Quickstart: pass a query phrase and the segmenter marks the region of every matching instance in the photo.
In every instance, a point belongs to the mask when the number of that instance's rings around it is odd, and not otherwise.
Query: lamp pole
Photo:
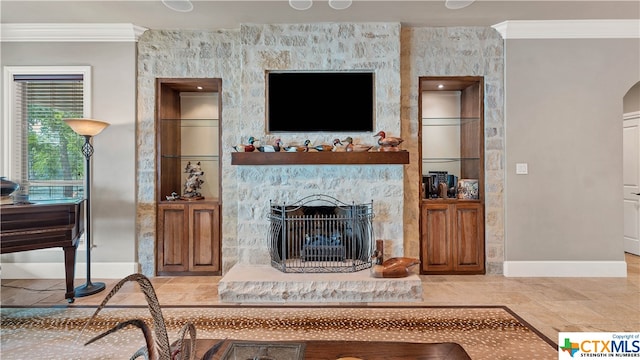
[[[91,119],[65,119],[64,121],[78,134],[84,137],[85,141],[82,148],[82,152],[85,158],[85,185],[86,219],[85,223],[86,261],[86,280],[85,284],[75,288],[75,297],[82,297],[95,294],[105,289],[105,283],[91,281],[91,248],[92,244],[91,239],[92,232],[91,227],[92,220],[91,215],[91,159],[94,149],[91,143],[91,138],[99,133],[106,128],[109,124],[105,122]]]
[[[85,227],[86,231],[85,235],[86,249],[86,282],[85,284],[75,288],[75,296],[80,297],[89,296],[104,290],[106,286],[105,283],[99,282],[92,283],[91,278],[91,219],[91,176],[90,159],[93,153],[93,147],[90,142],[92,135],[83,135],[85,139],[85,142],[82,148],[82,152],[85,158],[85,188],[86,210],[86,222]]]

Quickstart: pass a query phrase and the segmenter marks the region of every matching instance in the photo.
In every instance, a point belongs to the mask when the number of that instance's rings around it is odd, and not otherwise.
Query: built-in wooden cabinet
[[[157,255],[158,267],[158,275],[186,275],[190,273],[220,273],[220,256],[219,251],[220,235],[220,217],[218,203],[209,201],[201,201],[190,203],[163,203],[158,206],[158,251]]]
[[[422,222],[421,226],[424,230],[422,236],[421,250],[422,256],[422,269],[424,273],[484,273],[484,248],[477,239],[483,239],[483,207],[481,203],[461,202],[455,203],[433,202],[423,202],[422,209]]]
[[[188,275],[221,274],[220,207],[220,147],[219,136],[221,79],[172,79],[161,78],[156,80],[156,130],[157,164],[156,192],[157,202],[156,274],[161,275]],[[198,191],[201,195],[196,198],[183,196],[185,192],[185,182],[189,174],[185,172],[188,163],[199,164],[204,174],[200,178],[204,181]]]
[[[421,177],[420,181],[421,213],[420,229],[421,237],[421,274],[481,274],[485,272],[484,219],[484,134],[483,93],[484,83],[482,77],[421,77],[420,82],[420,93],[419,114],[421,121],[420,131]]]

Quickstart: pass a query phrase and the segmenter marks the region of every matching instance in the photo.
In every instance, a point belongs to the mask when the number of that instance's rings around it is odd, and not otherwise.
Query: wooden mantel
[[[231,165],[323,165],[332,164],[336,165],[345,164],[359,165],[376,164],[409,164],[409,152],[405,150],[393,152],[236,152],[232,153]]]

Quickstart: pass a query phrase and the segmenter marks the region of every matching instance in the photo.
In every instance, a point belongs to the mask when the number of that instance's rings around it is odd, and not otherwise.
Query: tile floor
[[[506,305],[552,340],[557,341],[559,331],[640,331],[640,257],[627,254],[628,278],[506,278],[502,276],[479,275],[465,276],[438,275],[422,276],[424,296],[420,305]],[[219,305],[216,287],[220,277],[199,276],[195,277],[154,277],[152,281],[160,302],[164,306],[174,305],[185,306]],[[20,306],[66,306],[63,280],[18,280],[2,279],[0,307]],[[136,284],[128,283],[109,301],[109,305],[142,305],[146,303]],[[76,299],[73,306],[96,305],[102,301],[106,291],[95,295]],[[109,289],[118,281],[94,279],[94,281],[104,281]],[[392,305],[418,305],[414,303],[395,303]],[[349,304],[329,304],[329,306],[343,306]],[[78,279],[75,285],[82,285],[82,279]],[[371,306],[383,305],[376,303]]]

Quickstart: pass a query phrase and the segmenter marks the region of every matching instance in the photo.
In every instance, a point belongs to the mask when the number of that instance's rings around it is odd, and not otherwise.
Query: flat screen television
[[[375,80],[373,72],[354,72],[348,71],[336,72],[276,71],[269,71],[266,76],[266,104],[267,132],[370,132],[374,130],[375,110]]]

